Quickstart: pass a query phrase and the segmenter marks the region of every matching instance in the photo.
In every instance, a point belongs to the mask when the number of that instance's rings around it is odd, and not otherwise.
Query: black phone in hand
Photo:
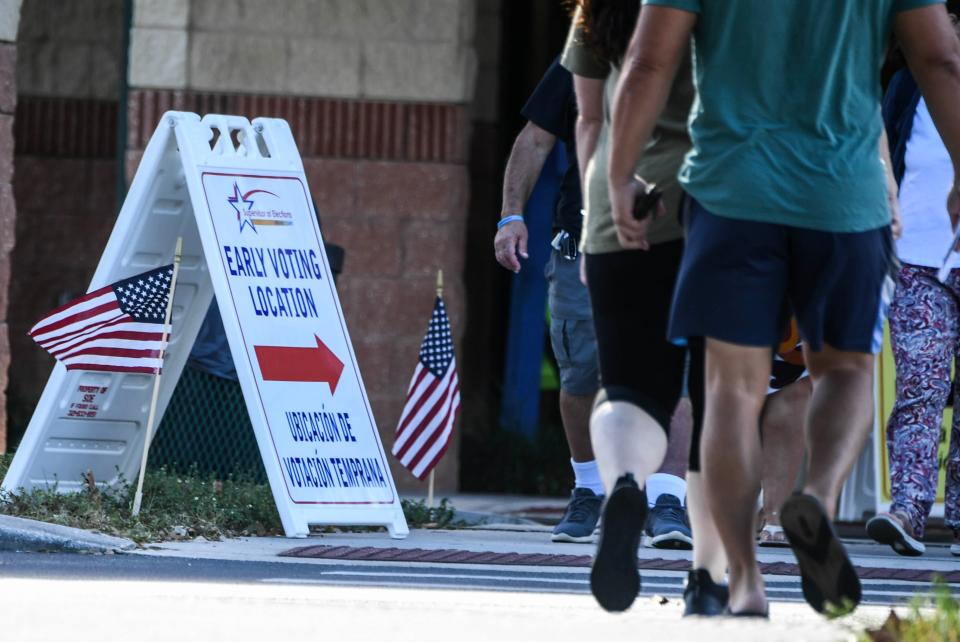
[[[656,184],[650,184],[645,192],[639,192],[636,194],[632,213],[635,220],[643,220],[652,213],[662,197],[662,192],[656,188]]]

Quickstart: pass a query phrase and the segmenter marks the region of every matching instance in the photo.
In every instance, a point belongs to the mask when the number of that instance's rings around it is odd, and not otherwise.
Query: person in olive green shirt
[[[871,427],[874,356],[890,290],[891,244],[884,168],[876,147],[881,132],[879,73],[890,28],[894,26],[955,164],[960,169],[960,50],[939,0],[858,0],[809,4],[792,0],[646,0],[614,101],[608,183],[618,236],[627,247],[645,248],[651,223],[630,216],[634,197],[644,186],[633,174],[693,34],[698,97],[690,123],[694,148],[680,172],[680,182],[693,198],[687,217],[687,244],[670,319],[671,339],[706,338],[707,403],[702,447],[705,496],[729,559],[731,614],[766,617],[768,607],[755,554],[753,528],[759,480],[759,441],[756,428],[770,370],[771,350],[786,311],[796,315],[814,388],[807,424],[810,465],[805,488],[785,502],[780,519],[799,563],[805,599],[818,611],[851,611],[862,597],[859,579],[831,523],[840,490]],[[960,214],[960,195],[954,187],[948,207],[954,217]]]
[[[614,224],[606,184],[606,164],[610,140],[610,107],[620,71],[618,65],[640,6],[639,0],[581,0],[561,63],[573,73],[579,102],[578,155],[585,171],[585,214],[582,244],[597,334],[602,390],[591,417],[591,437],[607,490],[612,490],[621,474],[621,459],[639,457],[643,464],[629,469],[636,481],[626,501],[640,512],[631,512],[629,528],[619,528],[616,518],[602,522],[601,539],[591,576],[593,593],[604,608],[616,611],[630,607],[640,580],[634,564],[624,562],[610,552],[636,550],[634,539],[657,489],[646,483],[662,464],[667,449],[670,419],[682,393],[686,349],[666,341],[667,317],[683,250],[683,232],[678,216],[683,193],[675,175],[691,145],[687,132],[687,119],[694,96],[689,56],[671,88],[666,108],[636,170],[655,182],[664,195],[649,235],[649,253],[624,247]],[[709,516],[696,521],[691,514],[693,528],[694,570],[690,572],[684,595],[684,615],[715,615],[726,606],[725,560]],[[702,415],[702,349],[691,353],[690,395],[694,398],[694,432]],[[697,462],[699,449],[691,449],[686,507],[692,512],[702,504]],[[661,496],[651,510],[651,516],[670,510],[666,503],[672,499]],[[608,589],[610,575],[627,590]],[[618,501],[624,502],[625,494],[621,489]],[[612,25],[607,31],[596,25]],[[669,435],[671,444],[679,435]]]

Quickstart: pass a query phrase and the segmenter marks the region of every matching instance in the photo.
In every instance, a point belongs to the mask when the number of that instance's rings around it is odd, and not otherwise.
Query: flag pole
[[[427,502],[428,508],[433,508],[434,500],[435,478],[435,465],[429,473],[428,482],[428,497]],[[443,270],[438,270],[436,286],[436,293],[438,298],[442,298],[443,290]]]
[[[168,334],[167,328],[170,326],[173,306],[174,295],[182,254],[182,237],[178,237],[175,248],[172,274],[169,294],[166,307],[162,342],[159,357],[160,364],[155,377],[151,403],[148,416],[144,446],[136,491],[132,511],[132,516],[138,516],[141,508],[144,481],[149,449],[153,434],[159,395],[162,366]]]

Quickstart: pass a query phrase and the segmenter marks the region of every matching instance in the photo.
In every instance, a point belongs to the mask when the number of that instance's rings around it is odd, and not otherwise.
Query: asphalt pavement
[[[454,500],[465,514],[488,516],[475,527],[452,530],[414,529],[406,540],[393,540],[384,532],[337,532],[296,539],[278,537],[168,542],[111,554],[21,553],[0,551],[0,604],[7,615],[0,629],[0,640],[187,640],[226,639],[277,640],[292,636],[372,638],[389,635],[391,640],[427,640],[453,637],[458,640],[545,640],[589,637],[702,642],[705,635],[718,640],[850,640],[862,627],[878,625],[894,607],[902,610],[914,596],[928,593],[934,574],[949,578],[953,592],[960,595],[960,558],[952,557],[946,545],[933,543],[921,558],[901,558],[887,548],[862,539],[847,539],[848,549],[863,578],[865,600],[853,617],[827,622],[804,604],[790,549],[760,549],[760,559],[772,605],[770,623],[681,619],[681,594],[690,552],[642,548],[638,560],[643,580],[640,597],[627,614],[611,615],[600,610],[589,593],[588,572],[594,544],[551,543],[549,527],[528,518],[548,521],[564,502],[489,497]]]

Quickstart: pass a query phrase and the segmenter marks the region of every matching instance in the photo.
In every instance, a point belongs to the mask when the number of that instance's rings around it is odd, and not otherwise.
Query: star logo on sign
[[[242,233],[246,225],[255,233],[258,233],[251,220],[245,217],[244,213],[250,211],[254,205],[254,201],[245,197],[245,196],[240,190],[238,184],[234,182],[233,191],[233,195],[228,197],[227,200],[237,213],[237,218],[239,225],[239,231]]]

